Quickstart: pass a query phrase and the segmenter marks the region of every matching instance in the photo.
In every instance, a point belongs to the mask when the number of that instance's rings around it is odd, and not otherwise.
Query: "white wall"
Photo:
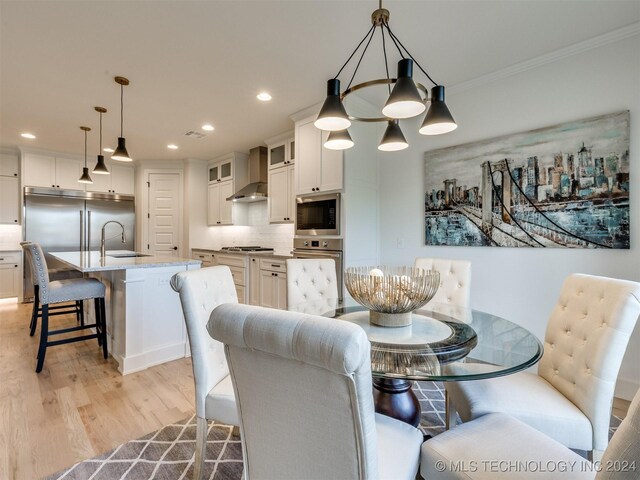
[[[460,127],[455,132],[439,137],[424,137],[417,133],[418,126],[414,120],[403,122],[403,130],[410,144],[410,148],[397,154],[382,154],[379,162],[381,191],[380,210],[381,261],[387,264],[411,264],[416,256],[428,256],[471,260],[473,265],[472,296],[473,307],[506,317],[529,329],[542,339],[549,314],[565,277],[574,271],[640,281],[640,178],[640,40],[640,36],[635,36],[517,74],[448,95],[447,102]],[[631,250],[602,250],[510,248],[424,247],[423,195],[423,155],[425,151],[617,111],[626,109],[631,111]],[[633,335],[620,373],[617,394],[629,399],[640,383],[640,326]],[[398,247],[398,240],[404,243],[404,248]]]

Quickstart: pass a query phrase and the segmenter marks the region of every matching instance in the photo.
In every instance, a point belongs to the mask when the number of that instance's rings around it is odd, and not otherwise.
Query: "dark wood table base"
[[[383,414],[417,427],[420,423],[421,409],[419,401],[411,389],[413,382],[408,380],[401,379],[373,378],[375,410],[378,413]]]

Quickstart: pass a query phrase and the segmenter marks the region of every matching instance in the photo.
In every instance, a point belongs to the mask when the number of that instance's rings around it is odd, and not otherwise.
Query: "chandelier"
[[[327,81],[327,96],[314,124],[319,129],[330,132],[324,146],[334,150],[342,150],[353,147],[354,143],[347,129],[351,126],[351,120],[369,122],[387,122],[387,128],[378,147],[381,151],[397,151],[409,147],[399,125],[399,119],[412,118],[422,114],[429,107],[419,130],[420,135],[440,135],[454,130],[458,127],[445,102],[445,87],[436,83],[423,67],[419,64],[389,27],[389,10],[382,8],[382,0],[379,0],[379,7],[371,15],[372,26],[339,70],[335,77]],[[352,116],[346,112],[343,101],[348,95],[356,91],[378,85],[387,85],[389,96],[381,112],[383,116],[373,118]],[[375,79],[351,86],[364,56],[378,29],[381,35],[386,74],[386,78]],[[390,78],[387,53],[387,37],[399,52],[401,59],[398,63],[397,78]],[[346,90],[341,93],[339,76],[364,45]],[[412,79],[414,63],[433,85],[429,97],[427,88]]]

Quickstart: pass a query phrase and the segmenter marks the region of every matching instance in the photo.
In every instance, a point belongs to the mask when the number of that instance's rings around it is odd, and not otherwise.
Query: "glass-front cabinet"
[[[233,179],[234,168],[233,159],[229,159],[227,160],[223,160],[213,164],[209,165],[208,182],[209,184],[217,182],[222,182]]]
[[[291,165],[295,163],[295,140],[293,135],[289,132],[289,133],[272,138],[274,139],[267,140],[268,150],[268,165],[269,169],[277,168],[288,165]]]

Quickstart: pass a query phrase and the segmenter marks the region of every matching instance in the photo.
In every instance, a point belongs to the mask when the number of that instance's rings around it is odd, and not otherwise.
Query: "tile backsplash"
[[[281,253],[291,251],[293,247],[294,224],[268,224],[267,202],[256,202],[240,208],[248,208],[247,215],[248,225],[236,226],[207,227],[206,238],[198,239],[191,242],[194,247],[216,249],[226,246],[256,245],[264,247],[270,247]]]

